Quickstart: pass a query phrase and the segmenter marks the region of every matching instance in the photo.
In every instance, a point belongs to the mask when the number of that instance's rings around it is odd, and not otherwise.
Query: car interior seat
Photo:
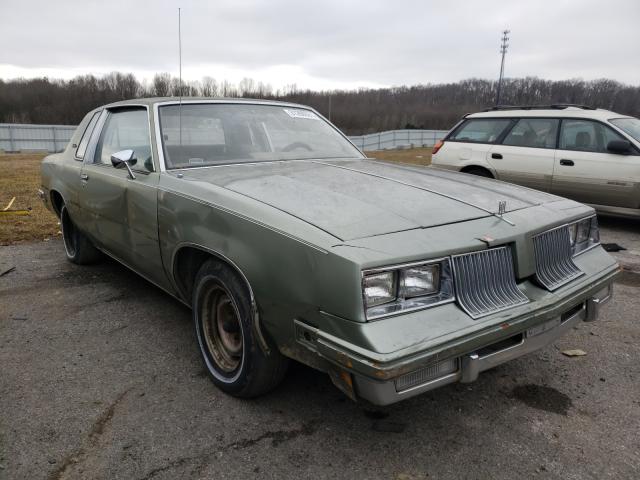
[[[584,150],[588,149],[591,145],[591,136],[588,132],[582,131],[576,134],[575,144],[575,148]]]

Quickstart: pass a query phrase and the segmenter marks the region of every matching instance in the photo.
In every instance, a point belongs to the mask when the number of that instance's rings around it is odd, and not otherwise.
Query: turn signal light
[[[437,141],[433,148],[432,153],[432,155],[435,155],[440,149],[444,144],[444,141],[440,140],[438,141]]]

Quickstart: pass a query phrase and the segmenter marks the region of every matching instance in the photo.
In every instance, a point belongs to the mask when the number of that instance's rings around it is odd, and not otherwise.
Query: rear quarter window
[[[511,119],[479,119],[468,119],[450,136],[448,140],[464,142],[489,143],[495,143],[508,126],[511,124]]]
[[[84,158],[88,144],[90,138],[96,123],[99,117],[99,111],[94,113],[83,134],[79,143],[74,157],[78,160],[82,160]]]

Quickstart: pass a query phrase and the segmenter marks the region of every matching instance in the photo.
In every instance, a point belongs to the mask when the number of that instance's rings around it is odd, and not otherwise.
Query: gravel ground
[[[640,478],[640,322],[640,221],[602,220],[604,242],[615,242],[628,249],[616,255],[627,269],[616,286],[616,295],[597,323],[583,324],[546,349],[482,374],[477,383],[449,386],[387,408],[373,409],[348,401],[324,375],[299,365],[292,367],[281,387],[266,397],[246,402],[223,395],[208,379],[199,359],[188,309],[111,260],[92,267],[77,267],[65,261],[60,240],[0,248],[0,272],[13,265],[16,269],[0,278],[0,479],[120,478],[125,479],[231,478],[355,478],[409,480],[431,478],[556,478],[569,479]],[[577,348],[587,351],[586,357],[564,357],[560,351]]]

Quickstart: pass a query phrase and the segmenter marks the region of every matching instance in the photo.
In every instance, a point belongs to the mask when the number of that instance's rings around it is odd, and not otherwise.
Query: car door
[[[635,152],[624,154],[608,152],[607,145],[611,140],[626,140],[611,128],[598,121],[585,119],[562,119],[559,144],[556,154],[552,184],[552,192],[584,203],[600,205],[635,208],[640,207],[640,156]]]
[[[556,143],[559,120],[551,118],[533,118],[525,117],[519,119],[499,144],[494,145],[488,153],[487,162],[495,169],[498,179],[543,191],[550,191],[555,157],[554,152]]]
[[[99,123],[91,153],[87,153],[82,169],[80,203],[83,210],[82,220],[86,231],[97,246],[156,283],[165,286],[166,282],[158,241],[157,202],[157,186],[159,182],[159,174],[154,161],[151,146],[148,111],[146,107],[128,107],[107,110]],[[135,164],[130,165],[135,179],[129,175],[127,169],[116,169],[111,162],[111,154],[128,149],[134,150]]]

